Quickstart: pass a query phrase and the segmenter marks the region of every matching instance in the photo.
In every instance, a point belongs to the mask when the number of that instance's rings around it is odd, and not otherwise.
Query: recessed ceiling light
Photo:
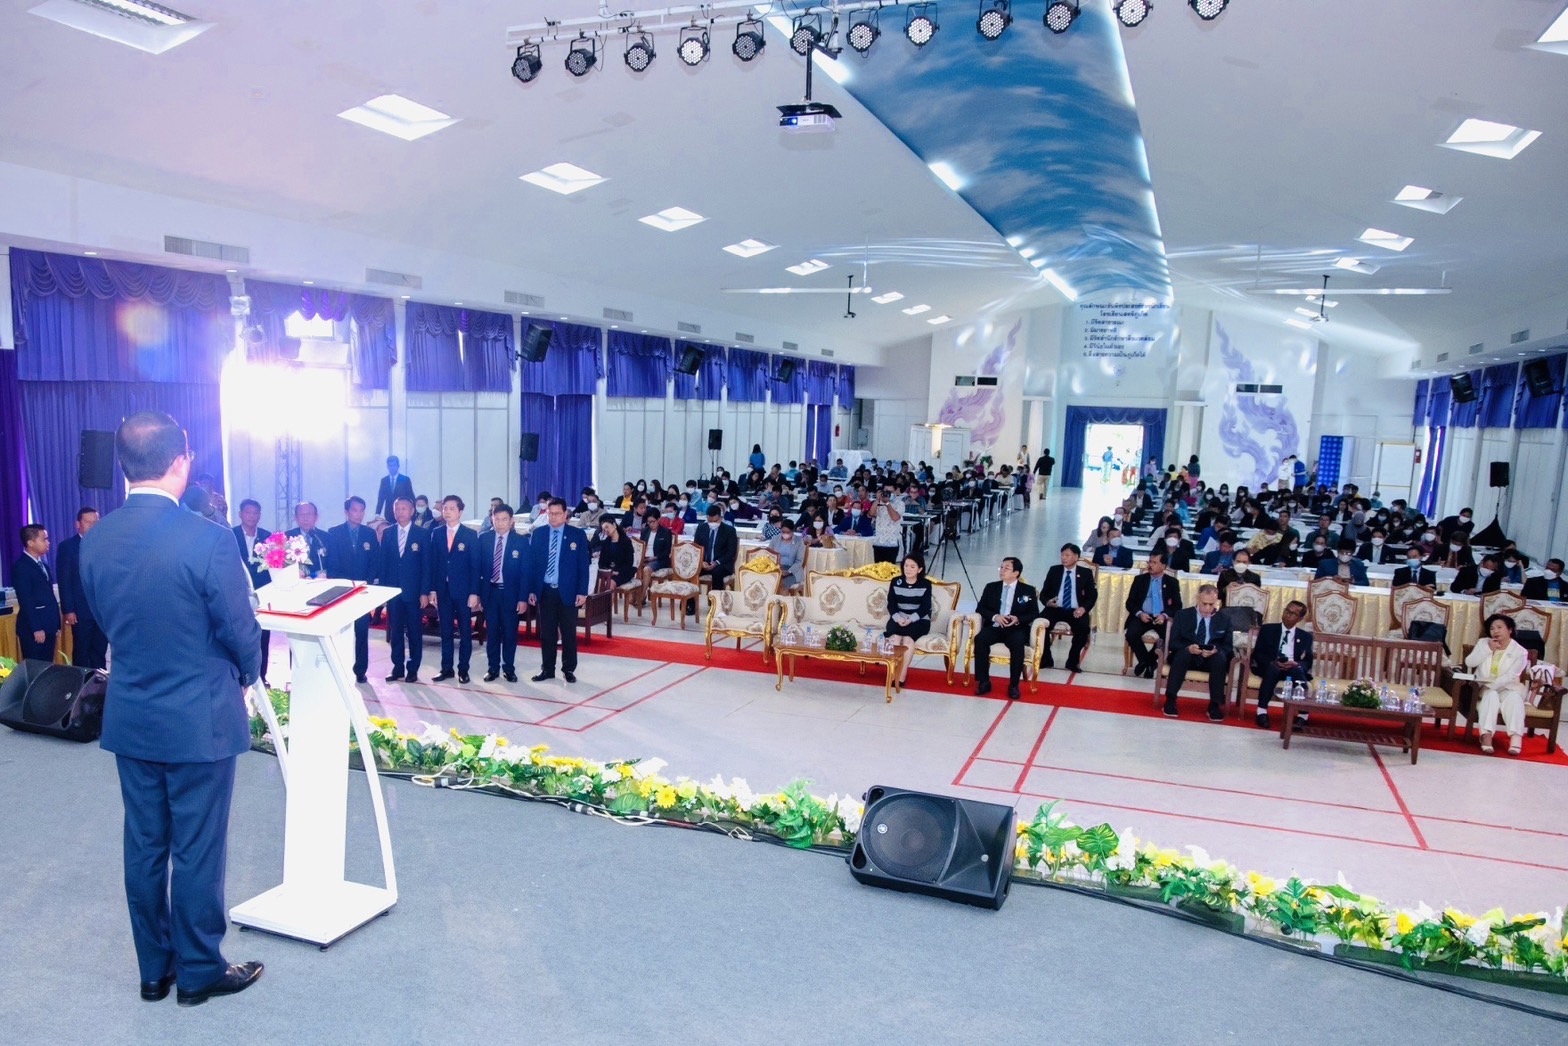
[[[945,184],[952,190],[957,191],[963,187],[964,180],[947,161],[938,161],[928,165],[930,170]]]
[[[1502,159],[1512,159],[1540,137],[1541,132],[1506,124],[1473,118],[1464,121],[1442,145],[1449,148]]]
[[[1320,305],[1326,308],[1336,308],[1340,302],[1331,299],[1324,301],[1321,294],[1310,294],[1305,297],[1309,302]]]
[[[1404,236],[1384,230],[1373,228],[1368,228],[1357,238],[1361,242],[1396,252],[1402,252],[1413,243],[1413,238]]]
[[[1036,248],[1030,247],[1026,247],[1019,250],[1019,255],[1025,259],[1033,258],[1038,252]]]
[[[1070,301],[1076,301],[1078,296],[1077,291],[1052,269],[1046,268],[1040,274]]]
[[[46,0],[29,10],[34,14],[60,24],[152,54],[160,54],[193,39],[213,26],[212,22],[202,21],[160,5],[132,0]]]
[[[1539,50],[1568,55],[1568,10],[1564,10],[1543,33],[1535,44],[1526,46]]]
[[[775,249],[777,245],[771,244],[755,239],[747,239],[721,248],[727,252],[743,258],[750,258]]]
[[[1315,310],[1304,307],[1296,307],[1294,311],[1299,315],[1310,318],[1320,314]]]
[[[458,120],[436,110],[395,94],[387,94],[372,99],[364,104],[338,113],[341,118],[407,141],[413,141],[455,124]]]
[[[1025,237],[1016,235],[1007,237],[1006,241],[1009,246],[1016,248],[1021,246],[1025,241]]]
[[[904,298],[902,293],[895,291],[872,297],[872,301],[879,304],[887,304],[895,302]]]
[[[404,300],[409,300],[412,296],[408,294],[404,294],[399,297]]]
[[[225,274],[236,274],[238,269],[229,268],[231,269],[225,269]]]
[[[930,306],[926,304],[920,304],[901,310],[904,314],[913,316],[921,314],[930,310]]]
[[[787,271],[802,276],[810,275],[824,270],[832,265],[817,259],[811,259],[805,262],[792,266],[787,267]]]
[[[1047,259],[1038,257],[1030,260],[1030,264],[1037,269],[1043,269],[1047,263]]]
[[[1461,202],[1462,198],[1419,186],[1407,185],[1397,194],[1393,202],[1411,208],[1439,214],[1446,214]]]
[[[641,222],[662,230],[672,232],[688,228],[705,220],[704,216],[681,207],[671,207],[657,213],[639,218]]]
[[[1335,267],[1365,275],[1370,275],[1375,273],[1380,269],[1379,265],[1354,258],[1342,257],[1335,262]]]
[[[302,285],[314,285],[314,280],[302,280]]]
[[[96,251],[88,250],[83,252],[85,256],[92,257],[96,257],[99,253]]]
[[[951,317],[944,314],[927,320],[928,324],[937,325],[950,321]]]
[[[463,302],[459,301],[455,302],[454,303],[454,307],[455,306],[459,307],[463,305]]]
[[[590,171],[569,163],[561,162],[546,167],[541,170],[522,175],[520,179],[531,184],[565,195],[569,195],[600,184],[607,179]]]
[[[1306,330],[1312,330],[1312,324],[1306,321],[1292,317],[1285,320],[1288,325]]]

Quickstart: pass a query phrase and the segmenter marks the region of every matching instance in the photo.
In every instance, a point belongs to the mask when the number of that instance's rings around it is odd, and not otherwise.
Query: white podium
[[[354,621],[400,594],[397,588],[364,586],[351,595],[306,617],[308,598],[350,581],[326,579],[303,581],[298,587],[274,593],[269,585],[259,590],[258,620],[263,629],[288,635],[293,664],[287,744],[273,731],[286,789],[283,883],[229,910],[235,924],[327,946],[393,907],[398,897],[391,845],[382,792],[369,739],[370,727],[364,702],[351,673]],[[359,744],[378,831],[385,888],[346,880],[345,865],[349,740],[351,728]],[[252,695],[266,702],[258,686]]]

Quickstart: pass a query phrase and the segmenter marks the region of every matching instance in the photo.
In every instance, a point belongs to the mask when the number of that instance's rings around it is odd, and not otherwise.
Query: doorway
[[[1137,484],[1144,439],[1144,427],[1139,424],[1090,423],[1086,430],[1082,465],[1085,487],[1097,486],[1121,491]]]

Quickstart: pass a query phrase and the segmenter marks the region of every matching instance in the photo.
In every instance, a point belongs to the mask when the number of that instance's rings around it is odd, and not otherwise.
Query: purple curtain
[[[673,373],[674,399],[681,400],[721,401],[725,378],[727,352],[725,347],[678,341],[674,345],[677,360],[684,349],[693,348],[703,351],[702,361],[696,375]]]
[[[593,395],[580,394],[553,396],[524,392],[521,397],[522,430],[526,433],[538,433],[538,461],[519,463],[520,505],[531,505],[542,491],[561,497],[572,507],[583,487],[591,484],[592,462]]]
[[[221,489],[223,481],[222,440],[219,387],[215,384],[187,384],[160,382],[24,382],[20,384],[27,443],[28,485],[38,521],[61,539],[73,531],[76,512],[86,505],[107,513],[124,502],[124,480],[117,463],[109,490],[89,490],[78,486],[78,463],[81,433],[85,430],[115,431],[125,416],[145,409],[167,412],[185,428],[194,457],[192,474],[211,473]]]
[[[1431,381],[1424,379],[1417,383],[1415,391],[1412,425],[1418,428],[1426,425],[1427,420],[1429,389]]]
[[[28,494],[26,468],[25,431],[20,388],[17,376],[17,352],[0,350],[0,571],[7,571],[22,553],[19,530],[28,522]]]
[[[13,248],[10,255],[18,376],[21,381],[99,381],[217,383],[223,359],[234,343],[228,280],[219,275],[61,255]]]
[[[852,409],[856,395],[856,371],[853,365],[843,364],[838,367],[838,384],[836,392],[837,400],[840,409],[847,410]]]
[[[789,356],[773,356],[770,365],[768,384],[771,402],[780,405],[793,405],[805,403],[806,395],[806,369],[804,362]],[[778,364],[788,359],[795,363],[794,372],[789,381],[783,383],[772,379],[778,373]]]
[[[563,395],[593,395],[597,390],[597,382],[605,376],[603,356],[601,350],[603,331],[596,327],[569,323],[534,320],[526,316],[521,320],[525,330],[530,325],[552,329],[552,339],[544,360],[536,363],[521,362],[521,390],[525,393],[540,393],[548,396]]]
[[[806,393],[812,405],[832,405],[835,396],[837,383],[837,365],[825,361],[811,360],[806,362]]]
[[[728,352],[726,385],[730,402],[758,403],[766,401],[771,374],[769,354],[755,351],[733,348]]]
[[[1485,367],[1481,391],[1478,424],[1480,428],[1506,428],[1510,426],[1515,398],[1515,389],[1518,379],[1519,367],[1516,362]]]
[[[245,280],[246,293],[251,299],[250,323],[260,327],[263,336],[246,349],[249,362],[265,362],[295,358],[299,340],[287,337],[284,324],[288,316],[297,311],[306,319],[323,318],[350,324],[350,346],[353,381],[358,388],[389,389],[390,371],[396,357],[394,307],[390,299],[319,288]]]
[[[805,459],[824,465],[828,465],[832,441],[832,407],[831,403],[808,407],[806,413],[806,445],[804,453]]]
[[[607,396],[614,398],[665,398],[672,370],[672,343],[668,338],[611,330],[607,339]]]
[[[1568,357],[1560,354],[1544,359],[1551,381],[1552,390],[1538,397],[1530,389],[1528,381],[1521,375],[1518,389],[1514,425],[1518,429],[1553,428],[1557,426],[1562,403],[1564,372]]]
[[[457,391],[509,391],[511,386],[511,357],[514,345],[511,316],[423,303],[410,302],[405,312],[405,343],[407,347],[406,387],[410,391],[434,392]]]

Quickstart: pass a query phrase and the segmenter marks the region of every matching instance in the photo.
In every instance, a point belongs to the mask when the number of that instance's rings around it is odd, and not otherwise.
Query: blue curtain
[[[17,376],[18,354],[13,351],[0,350],[0,571],[7,571],[23,552],[19,531],[28,521],[28,490],[27,486],[25,429],[20,387]]]
[[[791,405],[804,404],[806,397],[806,378],[807,370],[805,362],[790,356],[772,356],[769,366],[768,384],[771,402],[778,405]],[[795,363],[794,371],[789,381],[783,382],[772,380],[778,371],[779,364],[787,359]]]
[[[806,407],[806,442],[803,459],[826,466],[830,464],[828,459],[831,452],[833,420],[831,404]]]
[[[1412,424],[1417,428],[1424,426],[1427,420],[1429,388],[1431,381],[1423,379],[1417,383],[1415,391]]]
[[[664,399],[673,367],[671,339],[612,329],[607,338],[606,392],[608,397]]]
[[[511,386],[511,360],[514,345],[511,316],[430,304],[410,302],[405,312],[405,341],[407,348],[406,388],[410,391],[438,392],[451,391],[509,391]]]
[[[552,330],[552,340],[544,360],[536,363],[524,362],[520,364],[522,392],[549,395],[593,395],[597,390],[597,382],[605,376],[602,348],[603,333],[601,328],[585,325],[522,318],[524,330],[531,325]]]
[[[1518,379],[1519,367],[1517,363],[1509,363],[1484,368],[1478,422],[1480,428],[1505,428],[1510,426],[1515,398],[1515,390]]]
[[[767,353],[734,348],[728,352],[728,370],[726,382],[729,402],[764,403],[767,399],[768,388],[771,383],[770,358]]]
[[[1463,404],[1453,404],[1451,386],[1447,378],[1437,378],[1432,381],[1429,391],[1427,421],[1428,427],[1440,427],[1451,426],[1465,428],[1474,427],[1475,403]],[[1468,423],[1461,417],[1462,413],[1468,415]]]
[[[1519,429],[1553,428],[1557,426],[1563,397],[1563,379],[1568,356],[1560,354],[1544,359],[1551,381],[1551,391],[1539,397],[1532,393],[1522,371],[1518,389],[1514,426]]]
[[[813,405],[833,404],[837,385],[837,365],[824,361],[811,360],[806,362],[806,394]]]
[[[260,328],[261,338],[247,346],[247,361],[263,363],[296,357],[298,340],[287,337],[285,326],[288,316],[297,311],[305,319],[323,318],[349,324],[352,381],[358,388],[389,389],[391,368],[396,359],[395,322],[394,306],[390,299],[313,287],[298,286],[246,279],[246,294],[252,299],[249,323]]]
[[[856,398],[856,371],[853,365],[841,364],[838,369],[838,383],[836,392],[837,400],[840,409],[847,410],[852,409]]]
[[[1163,409],[1139,409],[1133,408],[1068,406],[1066,414],[1065,438],[1062,459],[1062,487],[1082,487],[1083,459],[1087,428],[1091,424],[1137,424],[1143,427],[1143,443],[1140,460],[1145,461],[1152,456],[1164,461],[1164,443],[1167,412]]]
[[[537,462],[520,462],[520,505],[532,504],[542,490],[561,497],[572,507],[582,488],[592,483],[593,395],[581,394],[554,396],[524,392],[521,397],[522,431],[539,435],[539,452]]]
[[[93,381],[218,383],[223,359],[234,343],[228,280],[222,276],[12,248],[10,256],[18,378],[23,381]]]
[[[1429,518],[1435,516],[1439,481],[1444,453],[1446,449],[1446,427],[1439,425],[1429,427],[1422,477],[1415,506],[1416,510]]]
[[[724,385],[727,353],[725,347],[678,341],[674,344],[676,359],[686,348],[695,348],[704,351],[697,375],[673,373],[674,399],[681,400],[717,401],[722,400],[722,392]]]

